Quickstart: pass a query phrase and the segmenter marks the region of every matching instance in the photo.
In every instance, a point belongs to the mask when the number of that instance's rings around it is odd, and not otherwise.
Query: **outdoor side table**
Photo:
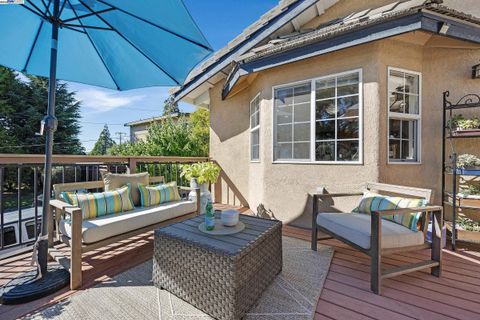
[[[217,319],[240,319],[256,302],[262,293],[282,269],[282,240],[281,236],[282,224],[277,220],[269,220],[240,214],[240,219],[245,225],[245,229],[237,234],[225,236],[215,236],[203,233],[198,229],[198,225],[203,221],[204,216],[199,216],[155,230],[153,265],[153,283],[159,288],[165,289],[206,313]]]

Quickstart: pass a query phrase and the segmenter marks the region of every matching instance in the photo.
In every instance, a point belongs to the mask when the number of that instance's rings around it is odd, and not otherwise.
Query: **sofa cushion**
[[[362,198],[357,208],[352,211],[365,214],[370,214],[374,211],[391,210],[396,209],[409,208],[424,207],[428,204],[425,199],[411,198],[397,197],[381,195],[376,193],[366,192]],[[418,231],[419,227],[418,223],[422,213],[418,212],[412,212],[414,213],[406,214],[384,216],[381,218],[392,221],[410,229],[413,231]]]
[[[371,216],[366,214],[344,213],[320,213],[317,217],[317,224],[322,227],[356,244],[365,249],[370,249],[371,221]],[[424,243],[424,236],[422,232],[416,232],[396,223],[386,220],[381,221],[382,231],[382,237],[381,248],[396,248],[409,246],[420,245]]]
[[[138,183],[141,183],[147,185],[149,184],[149,175],[147,171],[143,173],[133,174],[117,174],[109,173],[105,174],[103,179],[105,187],[105,191],[111,191],[122,187],[130,183],[131,187],[131,194],[133,202],[135,206],[140,206],[140,196],[138,188]]]
[[[130,188],[130,184],[126,184],[128,185],[115,190],[97,193],[86,193],[62,192],[60,196],[62,199],[71,205],[79,207],[82,209],[82,218],[85,220],[103,216],[132,210],[134,207],[131,197]]]
[[[141,201],[141,207],[147,207],[154,206],[162,203],[180,200],[180,197],[176,181],[165,184],[161,184],[154,186],[150,186],[144,185],[139,183],[138,185]]]
[[[85,243],[93,243],[118,235],[180,216],[197,211],[195,201],[176,201],[162,204],[158,206],[146,208],[137,208],[131,211],[114,215],[110,215],[93,219],[83,221],[82,226],[82,241]],[[64,220],[60,220],[59,228],[61,233],[71,238],[71,225],[70,220]]]

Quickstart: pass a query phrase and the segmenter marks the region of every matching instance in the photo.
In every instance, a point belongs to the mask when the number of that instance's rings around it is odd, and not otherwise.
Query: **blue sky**
[[[147,118],[161,114],[163,107],[163,102],[168,95],[168,88],[162,87],[139,89],[121,92],[74,83],[70,83],[70,89],[77,92],[77,99],[82,101],[82,107],[81,112],[83,117],[81,120],[82,130],[80,138],[87,151],[91,150],[104,124],[108,124],[112,136],[117,132],[128,133],[128,129],[123,124],[130,121]],[[279,0],[183,0],[190,12],[212,46],[214,50],[219,49],[267,11],[277,4]],[[180,104],[180,108],[184,111],[195,111],[192,106],[185,104]]]

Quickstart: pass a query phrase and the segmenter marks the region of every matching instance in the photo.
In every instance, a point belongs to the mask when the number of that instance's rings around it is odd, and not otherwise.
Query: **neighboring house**
[[[311,200],[308,194],[324,187],[328,193],[358,191],[366,181],[372,181],[431,188],[435,190],[435,203],[441,204],[442,164],[442,93],[449,89],[452,102],[468,93],[480,93],[480,79],[472,79],[471,69],[480,59],[480,0],[427,1],[349,0],[286,0],[267,13],[240,35],[194,70],[183,86],[175,92],[176,99],[209,108],[211,117],[210,155],[221,165],[225,174],[214,194],[217,201],[248,205],[254,209],[261,203],[283,221],[306,226],[310,226]],[[337,199],[331,209],[351,210],[354,206],[353,199],[345,200]],[[470,152],[479,151],[478,143],[470,140]]]
[[[181,116],[189,117],[189,113],[183,113],[179,114],[174,112],[174,114],[163,116],[153,117],[151,118],[138,120],[126,123],[123,125],[130,128],[130,142],[135,142],[140,140],[145,141],[148,135],[148,127],[154,123],[159,123],[168,118],[172,118],[175,122]]]

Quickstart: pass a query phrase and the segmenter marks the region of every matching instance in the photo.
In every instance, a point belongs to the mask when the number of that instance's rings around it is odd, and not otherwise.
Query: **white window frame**
[[[272,131],[272,163],[277,164],[317,164],[352,165],[363,165],[363,84],[363,69],[361,68],[360,68],[327,75],[279,85],[272,87],[272,101],[271,106],[272,122],[273,126]],[[352,73],[358,73],[359,77],[359,113],[358,117],[359,121],[359,135],[358,139],[359,143],[359,156],[358,161],[317,161],[315,156],[316,136],[315,129],[316,131],[316,96],[315,83],[317,80],[321,80],[333,77],[338,77]],[[310,159],[275,160],[275,140],[277,123],[276,125],[275,106],[275,90],[294,86],[307,83],[307,82],[311,82],[310,122]],[[337,130],[337,126],[335,126],[335,130]],[[335,143],[338,140],[334,139]]]
[[[387,161],[388,164],[414,165],[422,164],[422,101],[423,96],[422,93],[422,76],[421,72],[388,66],[387,69],[387,91],[386,95],[387,115],[387,131],[386,133],[387,139],[386,149]],[[391,71],[397,71],[414,75],[418,76],[418,81],[419,85],[418,90],[418,114],[407,114],[395,112],[391,112],[390,109],[389,94],[394,90],[390,90],[390,82],[389,80]],[[417,159],[415,160],[402,160],[390,159],[390,118],[397,120],[417,120],[417,132],[416,137],[417,141],[416,145],[417,151],[416,149]]]
[[[260,156],[261,142],[260,131],[261,115],[260,108],[261,110],[260,92],[250,101],[249,108],[249,128],[250,126],[249,134],[250,158],[250,162],[255,163],[259,163],[261,158]],[[259,142],[258,143],[258,159],[253,159],[252,148],[253,147],[252,142],[252,134],[254,131],[258,131]],[[258,114],[259,119],[258,124],[258,125],[252,128],[251,126],[252,124],[252,116],[256,114]],[[258,111],[255,111],[252,115],[252,104],[256,101],[254,100],[258,100]]]

